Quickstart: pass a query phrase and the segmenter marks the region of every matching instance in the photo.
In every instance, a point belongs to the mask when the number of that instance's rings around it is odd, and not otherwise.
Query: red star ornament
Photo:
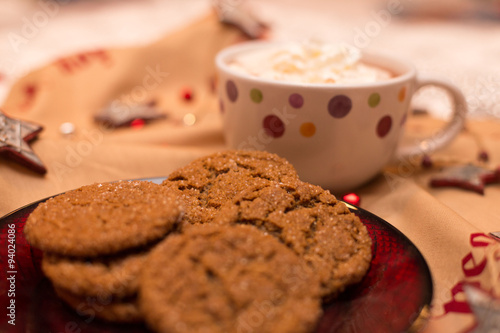
[[[39,133],[43,130],[43,127],[36,124],[11,118],[0,112],[0,154],[1,154],[30,169],[40,174],[45,174],[47,170],[41,161],[28,144],[31,141],[36,138]]]
[[[490,170],[476,165],[467,164],[467,165],[456,166],[445,169],[442,173],[430,181],[430,186],[435,187],[455,187],[476,192],[483,195],[484,193],[484,188],[486,184],[496,183],[500,183],[500,166],[494,170]]]

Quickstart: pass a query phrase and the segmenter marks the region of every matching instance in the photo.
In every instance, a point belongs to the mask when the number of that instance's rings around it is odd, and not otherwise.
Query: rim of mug
[[[379,65],[376,60],[382,59],[392,64],[396,64],[400,67],[406,67],[406,71],[388,79],[379,81],[355,83],[318,83],[296,82],[289,82],[255,76],[236,70],[230,67],[227,60],[238,54],[265,48],[283,45],[290,45],[293,41],[247,41],[224,48],[216,54],[215,61],[216,67],[220,70],[240,79],[248,80],[257,83],[264,83],[270,85],[308,89],[312,88],[316,89],[349,88],[361,88],[390,85],[405,82],[416,76],[416,68],[412,63],[401,58],[383,53],[370,50],[361,50],[362,60],[365,63],[374,66],[378,66],[394,73],[394,65],[390,67]]]

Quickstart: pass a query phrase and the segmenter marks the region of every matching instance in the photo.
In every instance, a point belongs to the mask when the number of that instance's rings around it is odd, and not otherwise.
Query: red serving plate
[[[361,282],[345,291],[338,299],[324,306],[324,314],[318,324],[316,332],[321,333],[354,332],[389,333],[415,331],[422,327],[426,320],[432,298],[433,288],[430,271],[420,252],[408,238],[387,222],[371,213],[348,204],[351,211],[357,215],[366,226],[373,241],[372,253],[373,257],[369,271]],[[29,215],[44,199],[24,207],[5,216],[0,219],[0,310],[0,332],[11,333],[23,332],[38,333],[115,333],[149,332],[145,325],[122,325],[104,322],[88,314],[81,315],[66,305],[56,296],[51,284],[43,275],[40,268],[42,253],[29,245],[23,234],[24,224]],[[15,265],[9,269],[9,245],[15,245]],[[11,300],[15,300],[15,325],[12,324],[9,307]],[[15,229],[15,240],[8,236],[8,229]],[[95,311],[99,311],[99,305],[96,301],[95,305],[81,305],[86,307],[93,306]],[[164,178],[146,179],[160,184]],[[7,278],[15,275],[14,288]],[[10,254],[14,249],[10,246]]]

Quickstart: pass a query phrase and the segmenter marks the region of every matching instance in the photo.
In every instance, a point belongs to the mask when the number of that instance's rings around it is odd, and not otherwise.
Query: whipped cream
[[[312,41],[298,43],[291,43],[254,50],[243,53],[234,58],[228,65],[236,71],[254,76],[272,80],[296,83],[326,83],[339,84],[366,83],[386,80],[392,77],[390,72],[379,67],[369,65],[361,62],[361,53],[358,49],[348,45],[338,45]]]

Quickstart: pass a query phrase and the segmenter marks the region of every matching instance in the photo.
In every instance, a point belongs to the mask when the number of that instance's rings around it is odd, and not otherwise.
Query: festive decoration
[[[237,2],[224,0],[214,0],[213,2],[214,8],[219,18],[220,22],[234,26],[242,31],[249,39],[257,39],[262,37],[268,29],[268,26],[259,20],[242,1]]]
[[[424,155],[422,158],[421,162],[421,166],[424,168],[428,169],[433,167],[433,162],[430,156],[428,155]]]
[[[476,318],[476,326],[472,332],[476,333],[499,332],[500,330],[500,299],[494,298],[492,295],[477,287],[472,285],[465,285],[464,288],[465,294],[469,305]]]
[[[69,137],[74,134],[75,130],[75,126],[73,123],[69,122],[65,122],[60,125],[59,130],[62,135],[66,137]]]
[[[350,193],[343,195],[343,201],[353,205],[358,206],[360,205],[360,196],[355,193]]]
[[[195,124],[197,120],[197,116],[192,113],[188,113],[185,115],[184,116],[182,121],[185,126],[191,126]]]
[[[130,127],[133,129],[140,129],[144,127],[145,123],[146,122],[142,119],[135,119],[130,123]]]
[[[135,104],[129,105],[119,101],[115,101],[105,108],[101,110],[101,112],[94,117],[95,121],[111,128],[130,126],[137,128],[143,127],[144,124],[151,121],[165,118],[167,116],[161,113],[157,110],[155,101],[151,101],[145,104]]]
[[[482,150],[484,151],[480,151],[480,153],[478,155],[478,160],[482,162],[488,162],[489,160],[489,155],[486,151]]]
[[[38,134],[42,131],[43,127],[32,123],[11,118],[0,112],[0,153],[10,158],[20,164],[40,174],[45,174],[47,171],[41,160],[37,157],[28,144],[31,141],[36,138]]]
[[[191,101],[193,98],[193,93],[191,88],[187,87],[185,87],[182,91],[181,95],[184,100],[187,101]]]
[[[429,186],[436,188],[441,187],[454,187],[476,192],[476,193],[484,195],[484,189],[485,185],[495,183],[500,183],[500,166],[493,168],[487,165],[490,159],[489,154],[479,135],[466,127],[463,132],[468,134],[477,147],[476,160],[470,158],[459,156],[446,156],[440,155],[436,157],[425,154],[401,160],[399,164],[391,165],[385,168],[385,172],[397,175],[407,173],[409,169],[414,172],[418,172],[430,174],[436,170],[441,170],[441,173],[432,177],[429,182]],[[414,109],[413,113],[416,113]]]
[[[433,187],[457,187],[476,192],[480,194],[484,194],[484,186],[487,184],[496,183],[500,182],[500,167],[494,170],[489,170],[483,167],[470,164],[462,165],[446,168],[441,174],[436,177],[431,179],[430,184]]]

